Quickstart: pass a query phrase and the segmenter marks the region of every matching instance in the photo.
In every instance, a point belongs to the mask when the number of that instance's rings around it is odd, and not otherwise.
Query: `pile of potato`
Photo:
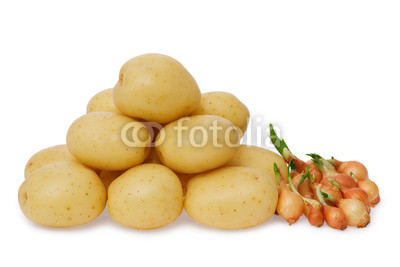
[[[209,226],[226,229],[248,228],[265,222],[275,213],[278,196],[278,190],[274,176],[273,163],[277,163],[285,175],[287,167],[281,155],[259,147],[240,145],[240,141],[247,127],[249,116],[248,108],[232,94],[224,92],[212,92],[201,94],[196,82],[187,70],[175,59],[161,54],[145,54],[129,60],[121,68],[118,81],[114,88],[100,92],[89,101],[86,114],[74,121],[67,132],[66,144],[47,148],[33,155],[26,165],[25,180],[19,190],[18,196],[21,209],[27,218],[39,224],[51,227],[72,227],[90,222],[102,213],[108,200],[108,213],[117,222],[125,226],[138,229],[151,229],[166,226],[172,222],[181,214],[183,207],[194,220]]]

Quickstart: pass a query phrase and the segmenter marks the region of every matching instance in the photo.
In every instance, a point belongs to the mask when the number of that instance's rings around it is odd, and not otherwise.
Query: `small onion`
[[[340,186],[343,186],[348,188],[352,188],[357,186],[357,184],[353,178],[349,175],[345,174],[335,174],[337,175],[328,176],[323,178],[321,182],[321,184],[325,184],[323,185],[330,184],[330,183],[328,179],[332,179],[339,183]]]
[[[326,221],[328,225],[329,226],[336,229],[343,230],[347,228],[347,222],[346,217],[343,211],[339,208],[327,205],[327,204],[323,198],[321,191],[321,189],[322,185],[320,183],[316,188],[316,194],[319,200],[323,207],[323,213]]]
[[[364,204],[360,201],[357,199],[341,199],[338,204],[338,206],[343,213],[345,214],[348,225],[352,226],[356,226],[359,228],[365,227],[370,221],[370,216],[367,211]]]
[[[347,188],[343,187],[342,190],[342,194],[344,199],[356,199],[362,202],[365,206],[368,213],[370,212],[370,203],[368,195],[363,189],[359,188]]]
[[[368,180],[368,172],[365,166],[361,163],[357,161],[352,161],[342,162],[337,160],[332,157],[332,161],[335,166],[338,172],[350,175],[350,173],[352,173],[360,180]]]
[[[310,172],[315,178],[317,183],[320,183],[321,179],[322,181],[323,176],[322,172],[318,169],[318,167],[313,164],[312,161],[313,160],[307,160],[309,161],[305,162],[306,167],[310,170]]]
[[[327,205],[324,205],[323,208],[325,220],[330,227],[341,230],[345,230],[347,227],[347,221],[346,217],[344,213],[341,209]]]
[[[333,198],[334,199],[332,204],[338,203],[340,199],[342,199],[343,198],[341,193],[339,189],[331,184],[323,184],[321,187],[321,191],[327,194],[332,196]]]
[[[318,227],[322,226],[324,222],[324,217],[322,207],[321,205],[317,206],[313,206],[313,205],[305,201],[304,202],[304,213],[308,220],[311,225]]]
[[[370,180],[367,180],[363,181],[358,181],[357,186],[362,189],[367,193],[369,198],[370,204],[372,207],[381,201],[380,200],[379,189],[375,182],[374,182]]]
[[[289,190],[288,189],[282,179],[280,182],[280,189],[281,193],[280,193],[276,210],[279,215],[286,220],[289,224],[290,225],[296,222],[303,213],[303,199],[295,193]]]
[[[303,180],[303,181],[299,186],[300,181],[302,178],[302,174],[297,174],[292,178],[293,184],[298,191],[303,197],[313,199],[313,192],[312,190],[308,179]]]

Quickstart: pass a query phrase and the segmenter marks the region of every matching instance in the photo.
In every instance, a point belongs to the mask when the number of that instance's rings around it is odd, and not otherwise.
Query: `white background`
[[[65,266],[88,264],[92,266],[274,266],[296,266],[381,265],[398,259],[397,240],[399,236],[399,151],[400,28],[399,1],[197,1],[97,1],[37,1],[0,1],[0,27],[1,145],[1,245],[0,265]],[[381,190],[381,202],[372,212],[372,221],[366,229],[350,228],[343,232],[324,227],[318,229],[309,225],[305,217],[290,227],[278,216],[259,226],[247,230],[225,231],[202,226],[184,214],[172,224],[162,229],[145,231],[128,229],[113,222],[105,211],[98,219],[89,224],[71,229],[52,229],[39,226],[27,220],[20,211],[17,199],[18,186],[23,182],[23,170],[26,162],[32,154],[44,148],[65,142],[65,134],[72,121],[84,113],[88,100],[98,91],[112,87],[117,81],[119,69],[125,61],[141,53],[158,52],[175,57],[190,71],[203,91],[222,90],[232,92],[248,106],[253,116],[262,115],[264,124],[272,122],[278,126],[292,151],[301,157],[310,152],[317,152],[326,157],[333,155],[342,160],[358,160],[364,163]]]

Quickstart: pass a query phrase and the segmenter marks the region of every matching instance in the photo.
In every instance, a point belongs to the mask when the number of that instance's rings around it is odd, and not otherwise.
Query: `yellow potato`
[[[156,141],[156,149],[159,157],[162,163],[175,171],[183,173],[199,173],[219,167],[227,163],[233,157],[237,150],[239,145],[240,139],[239,133],[231,122],[219,116],[207,115],[197,115],[199,116],[185,117],[169,124],[162,129],[158,135]]]
[[[70,162],[61,162],[44,166],[36,170],[21,186],[18,193],[19,203],[22,211],[28,219],[39,224],[51,227],[71,227],[81,225],[89,222],[95,219],[104,210],[106,203],[106,191],[104,186],[95,172],[82,164]]]
[[[106,189],[107,190],[110,184],[117,178],[125,172],[123,171],[114,171],[100,170],[98,173],[98,175],[104,185]]]
[[[117,222],[127,227],[139,229],[152,229],[162,227],[172,223],[181,214],[183,207],[183,197],[182,188],[179,180],[175,173],[163,165],[157,164],[143,164],[127,171],[111,183],[108,192],[108,211],[111,217]]]
[[[79,163],[78,159],[75,158],[68,150],[66,145],[58,145],[56,146],[50,147],[42,150],[33,155],[29,160],[26,165],[24,173],[26,179],[33,172],[37,169],[43,166],[54,163],[61,162],[74,162]]]
[[[190,217],[199,222],[206,225],[218,228],[227,229],[239,229],[252,227],[260,224],[270,219],[275,212],[278,198],[278,191],[277,186],[273,179],[268,176],[264,173],[257,170],[245,167],[224,167],[215,170],[194,176],[189,180],[184,205],[186,211]]]
[[[104,111],[113,112],[117,114],[123,115],[116,107],[113,100],[113,89],[111,88],[112,89],[107,89],[102,91],[98,93],[94,96],[92,97],[87,106],[87,113],[93,112],[96,111]]]
[[[253,168],[266,173],[269,176],[276,182],[273,166],[275,162],[280,169],[284,178],[287,183],[287,166],[283,158],[278,154],[266,149],[260,147],[244,145],[241,145],[238,150],[234,157],[225,165],[228,166],[239,166]]]
[[[248,108],[237,98],[233,95],[229,93],[225,92],[210,92],[201,94],[201,100],[199,105],[195,111],[190,115],[216,115],[224,118],[232,122],[236,126],[240,128],[243,134],[244,134],[247,128],[248,123],[250,115]]]
[[[114,89],[114,100],[115,104],[120,111],[131,117],[140,118],[150,122],[167,123],[176,120],[191,113],[198,106],[201,96],[200,91],[196,82],[190,74],[179,62],[172,58],[161,54],[146,54],[134,58],[125,63],[120,70],[119,80]]]
[[[78,160],[87,165],[96,169],[114,171],[127,169],[142,163],[147,157],[151,140],[147,128],[141,123],[131,118],[110,112],[104,112],[98,111],[89,113],[79,118],[70,126],[67,136],[67,145],[69,150]],[[124,129],[130,129],[132,134],[124,133]],[[134,140],[127,137],[137,136]],[[137,134],[132,133],[137,129]]]

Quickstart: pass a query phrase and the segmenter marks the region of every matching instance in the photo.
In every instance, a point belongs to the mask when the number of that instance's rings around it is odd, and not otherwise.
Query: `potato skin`
[[[253,168],[266,173],[269,176],[276,182],[273,166],[276,162],[280,170],[286,182],[287,180],[287,166],[284,160],[280,155],[269,150],[264,148],[253,146],[241,145],[237,152],[234,156],[225,166],[239,166]]]
[[[123,115],[117,108],[114,103],[113,98],[113,88],[111,88],[102,91],[93,96],[88,103],[87,108],[87,113],[98,111],[105,111],[112,112],[118,114]]]
[[[205,173],[196,175],[189,180],[184,205],[185,209],[189,216],[198,222],[213,227],[224,229],[239,229],[252,227],[260,224],[266,221],[272,217],[276,209],[278,197],[278,190],[274,181],[264,173],[254,169],[243,167],[224,167]]]
[[[146,54],[134,58],[125,63],[120,70],[119,80],[114,89],[114,102],[118,109],[125,114],[131,117],[143,119],[147,121],[162,123],[167,123],[178,119],[191,113],[199,104],[201,95],[197,83],[187,70],[177,61],[169,56],[158,54]]]
[[[232,122],[235,126],[239,127],[243,135],[247,128],[250,115],[248,108],[237,98],[234,95],[227,92],[216,92],[209,92],[201,94],[201,99],[200,103],[195,111],[190,115],[216,115],[224,118]]]
[[[74,162],[79,163],[78,159],[75,158],[68,150],[67,145],[58,145],[56,146],[50,147],[42,150],[33,155],[28,161],[26,165],[24,173],[25,179],[29,177],[31,173],[39,168],[49,164],[60,162]]]
[[[181,214],[183,207],[183,197],[182,188],[179,179],[173,171],[163,165],[150,163],[140,165],[129,170],[112,182],[108,190],[108,211],[111,217],[117,222],[127,227],[138,229],[152,229],[162,227],[172,223]]]
[[[61,162],[44,166],[38,169],[21,185],[18,195],[19,203],[22,211],[28,219],[39,224],[51,227],[71,227],[81,225],[91,221],[101,214],[105,207],[106,203],[106,191],[104,186],[95,172],[82,164],[70,162]]]
[[[112,171],[125,170],[134,166],[138,165],[144,161],[148,155],[150,143],[149,133],[146,127],[141,123],[131,118],[110,112],[104,112],[99,111],[86,114],[76,120],[70,127],[67,134],[67,146],[72,155],[84,164],[99,170],[108,170]],[[148,140],[138,147],[131,147],[124,143],[121,137],[121,132],[124,126],[131,124],[139,130],[140,140]]]
[[[162,163],[177,172],[186,173],[198,173],[210,170],[224,165],[233,157],[239,147],[240,137],[238,132],[231,122],[221,117],[212,115],[199,115],[182,118],[165,126],[158,135],[156,141],[156,147],[157,153]],[[210,128],[214,124],[221,129],[216,131],[216,135]],[[217,147],[213,145],[215,139],[221,147]],[[206,132],[196,131],[201,128],[206,130]],[[201,143],[205,141],[203,146]]]

